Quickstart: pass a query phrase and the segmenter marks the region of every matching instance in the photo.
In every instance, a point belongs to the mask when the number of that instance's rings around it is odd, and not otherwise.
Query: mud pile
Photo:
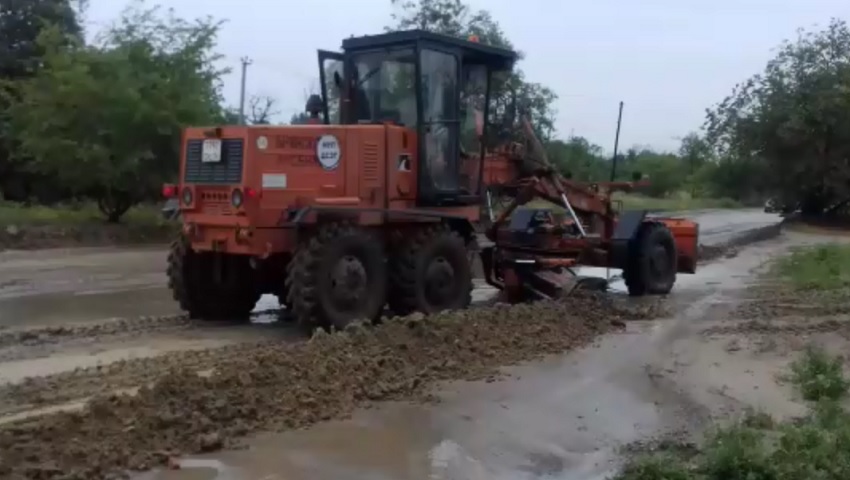
[[[356,325],[335,335],[320,333],[302,345],[265,344],[217,366],[211,374],[199,375],[193,370],[176,366],[162,375],[151,387],[142,387],[136,395],[115,395],[93,399],[82,411],[50,414],[0,427],[0,477],[88,479],[108,478],[127,469],[144,470],[165,463],[171,456],[219,449],[252,431],[301,427],[351,413],[354,408],[379,400],[404,399],[427,400],[429,388],[440,380],[496,378],[498,367],[585,345],[623,320],[650,317],[657,309],[609,301],[603,296],[579,292],[561,301],[512,306],[496,306],[424,317],[418,315],[387,320],[377,328]]]

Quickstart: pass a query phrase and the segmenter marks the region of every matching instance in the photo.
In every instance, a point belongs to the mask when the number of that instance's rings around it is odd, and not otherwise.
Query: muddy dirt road
[[[0,451],[15,444],[17,472],[53,478],[59,457],[87,479],[105,465],[153,467],[172,451],[194,451],[223,446],[230,436],[282,426],[302,426],[347,413],[369,399],[411,398],[436,381],[458,378],[491,378],[492,368],[579,346],[612,329],[610,318],[650,318],[662,312],[654,305],[608,303],[594,307],[567,305],[509,313],[490,310],[439,325],[439,348],[407,327],[384,336],[385,342],[337,346],[289,341],[299,334],[259,314],[254,325],[198,325],[178,315],[164,287],[161,249],[94,250],[0,253],[0,385],[0,427],[24,424],[0,434]],[[668,303],[673,321],[629,323],[627,334],[610,337],[595,348],[511,370],[516,376],[511,381],[448,384],[439,406],[397,405],[356,414],[350,421],[321,424],[312,430],[251,437],[251,449],[186,460],[181,470],[147,473],[145,478],[209,479],[338,478],[495,478],[523,476],[539,479],[558,472],[571,472],[567,478],[593,478],[598,474],[611,456],[607,448],[668,427],[702,418],[692,403],[649,382],[644,363],[651,363],[677,335],[732,289],[737,292],[765,256],[784,247],[781,242],[742,251],[735,260],[724,259],[706,266],[698,276],[682,276]],[[717,245],[753,228],[777,224],[778,216],[746,212],[701,212],[703,244]],[[109,451],[70,452],[55,435],[85,425],[77,440],[95,442],[115,437]],[[76,417],[54,413],[78,411],[90,397],[101,394],[136,393],[144,385],[160,385],[117,403],[99,404]],[[295,388],[316,375],[347,378],[341,385]],[[162,412],[179,407],[198,411],[182,424]],[[680,405],[681,413],[662,413],[656,405]],[[492,331],[466,325],[469,321],[491,321]],[[318,368],[293,363],[293,357],[322,365]],[[389,372],[379,379],[351,372]],[[212,375],[199,383],[186,371]],[[265,298],[257,308],[275,307],[273,298]],[[158,435],[144,435],[149,425],[159,425]],[[576,311],[593,311],[592,318],[576,317]],[[476,297],[484,299],[491,293],[481,287]],[[294,418],[290,401],[302,406]],[[323,347],[349,356],[327,355]]]
[[[517,479],[603,480],[616,471],[621,447],[647,438],[664,437],[687,441],[713,419],[741,412],[751,405],[790,415],[802,411],[775,382],[775,374],[782,371],[784,358],[779,352],[732,356],[731,341],[757,343],[735,314],[747,319],[759,313],[772,314],[773,296],[750,310],[740,307],[760,268],[768,259],[810,239],[795,235],[785,236],[743,249],[733,258],[726,258],[704,267],[699,277],[682,277],[668,307],[672,313],[660,319],[627,322],[626,331],[606,335],[589,348],[506,369],[512,377],[498,382],[457,382],[446,385],[438,394],[442,401],[436,405],[398,403],[356,413],[351,419],[320,424],[306,431],[265,434],[249,441],[249,448],[189,458],[181,471],[156,471],[140,477],[149,480],[202,478],[239,480],[278,479],[294,480],[347,478],[362,479]],[[763,334],[782,330],[768,327]]]
[[[0,327],[31,327],[146,315],[166,315],[179,313],[166,287],[165,270],[166,252],[159,246],[131,249],[90,248],[36,251],[12,251],[0,252]],[[701,242],[706,245],[716,245],[726,242],[745,231],[779,222],[779,216],[766,214],[758,210],[705,210],[686,214],[700,224]],[[258,309],[277,308],[276,297],[268,296],[261,300]],[[474,294],[477,300],[486,298],[493,291],[483,288]]]
[[[791,387],[776,381],[796,353],[812,340],[839,354],[850,346],[850,303],[827,302],[816,296],[796,296],[759,278],[767,261],[795,246],[828,240],[813,234],[785,233],[782,237],[740,250],[737,255],[706,266],[700,276],[680,282],[668,318],[628,322],[625,331],[605,335],[591,347],[530,364],[508,368],[511,378],[496,382],[458,382],[447,384],[437,393],[442,401],[436,405],[398,403],[360,412],[347,420],[322,423],[308,430],[265,434],[251,438],[248,448],[186,458],[180,471],[153,471],[138,477],[147,480],[227,479],[231,480],[314,479],[492,479],[603,480],[613,474],[622,458],[623,446],[632,452],[646,447],[651,439],[690,443],[712,421],[738,415],[750,409],[768,412],[780,420],[803,414],[805,406],[794,398]]]

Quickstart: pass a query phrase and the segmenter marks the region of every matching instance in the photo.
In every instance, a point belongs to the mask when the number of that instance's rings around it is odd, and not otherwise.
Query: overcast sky
[[[781,40],[794,37],[798,28],[827,24],[831,16],[850,20],[850,0],[598,0],[577,2],[569,0],[467,0],[472,7],[488,9],[517,47],[527,55],[520,65],[530,80],[550,86],[558,95],[557,136],[581,135],[611,151],[613,145],[618,101],[625,101],[621,146],[647,145],[660,149],[677,149],[679,138],[701,126],[705,108],[724,97],[736,83],[761,70]],[[317,49],[338,50],[343,37],[376,33],[391,22],[392,7],[389,0],[163,0],[160,4],[174,8],[180,17],[212,16],[227,21],[220,35],[219,49],[235,72],[226,79],[225,96],[230,105],[239,103],[239,57],[248,56],[253,60],[248,73],[248,94],[270,95],[279,99],[283,120],[304,108],[305,91],[318,85]],[[90,0],[87,21],[90,32],[115,19],[125,4],[122,0]]]

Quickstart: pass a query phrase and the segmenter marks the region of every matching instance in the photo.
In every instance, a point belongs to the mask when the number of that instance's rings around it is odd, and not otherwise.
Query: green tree
[[[305,112],[301,112],[292,115],[289,123],[292,125],[300,125],[307,124],[309,119],[309,115]]]
[[[712,151],[711,147],[705,139],[698,133],[692,132],[682,138],[678,154],[688,175],[687,185],[692,197],[702,196],[706,194],[704,179],[699,174],[703,168],[703,166],[712,160]]]
[[[578,181],[603,181],[608,180],[610,173],[610,164],[603,156],[601,147],[591,143],[583,137],[573,136],[566,141],[558,140],[549,141],[546,145],[547,154],[550,159],[561,171],[564,175]]]
[[[82,32],[72,2],[68,0],[0,0],[0,77],[7,80],[14,80],[31,76],[38,69],[43,52],[37,40],[45,27],[55,27],[68,36],[80,41]]]
[[[93,197],[110,222],[116,222],[132,205],[155,196],[162,182],[174,180],[179,162],[180,134],[182,126],[214,123],[223,117],[219,87],[222,72],[213,65],[217,58],[213,51],[219,24],[209,19],[186,21],[175,17],[171,11],[164,14],[157,8],[145,9],[138,4],[126,10],[118,22],[101,36],[95,45],[86,46],[78,42],[71,48],[61,48],[68,38],[55,28],[42,33],[39,43],[45,51],[42,69],[33,77],[20,83],[17,91],[19,98],[10,109],[13,135],[37,171],[51,175],[81,194]]]
[[[850,31],[845,21],[833,19],[824,30],[801,32],[796,40],[783,43],[762,74],[756,75],[734,89],[731,95],[707,112],[707,138],[725,162],[745,162],[745,170],[750,172],[751,190],[763,189],[782,197],[785,202],[801,202],[804,213],[819,213],[831,203],[846,198],[850,192],[850,125],[850,54]]]
[[[37,43],[37,38],[46,26],[52,26],[68,37],[78,41],[82,39],[82,31],[73,7],[75,2],[67,0],[0,0],[0,78],[4,83],[3,87],[4,95],[0,97],[0,112],[7,112],[14,97],[10,82],[28,78],[38,71],[43,52]],[[31,195],[44,199],[55,198],[60,192],[57,184],[48,178],[26,171],[24,162],[14,162],[11,153],[16,148],[9,134],[8,115],[0,115],[0,193],[8,198],[18,200],[28,200]]]
[[[681,190],[687,177],[687,170],[685,164],[679,156],[671,153],[660,153],[648,148],[644,148],[637,152],[632,164],[625,164],[623,169],[618,168],[622,173],[619,178],[630,178],[633,173],[638,172],[649,177],[650,185],[641,191],[647,195],[655,197],[664,197]]]

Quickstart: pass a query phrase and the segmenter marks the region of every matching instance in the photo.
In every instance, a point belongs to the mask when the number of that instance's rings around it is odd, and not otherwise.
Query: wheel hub
[[[337,303],[350,304],[354,303],[364,296],[367,284],[367,277],[366,270],[362,262],[355,257],[350,255],[342,257],[332,271],[331,278],[332,294],[333,298]]]
[[[455,289],[455,274],[454,269],[449,261],[443,257],[436,257],[428,266],[425,273],[425,294],[429,301],[433,305],[441,305],[451,298]]]

